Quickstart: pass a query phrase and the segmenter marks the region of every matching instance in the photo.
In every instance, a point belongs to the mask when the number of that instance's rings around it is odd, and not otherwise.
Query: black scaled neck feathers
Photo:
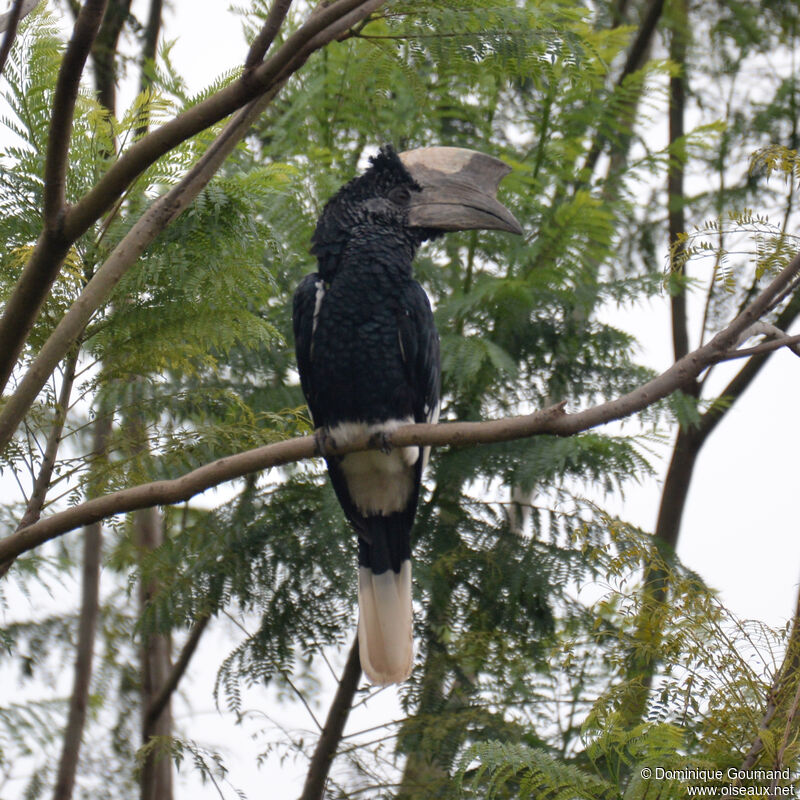
[[[391,146],[386,145],[370,160],[371,166],[364,174],[348,182],[325,205],[313,235],[311,252],[317,256],[320,276],[327,282],[331,281],[340,267],[345,250],[354,248],[368,252],[391,249],[396,263],[403,262],[409,266],[415,251],[421,242],[435,235],[434,231],[408,226],[408,204],[412,194],[421,190]]]

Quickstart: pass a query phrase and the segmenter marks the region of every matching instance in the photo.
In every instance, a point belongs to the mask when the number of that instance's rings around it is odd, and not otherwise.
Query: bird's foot
[[[315,453],[320,456],[327,457],[332,449],[336,448],[337,444],[328,427],[320,427],[314,432],[315,446]]]
[[[369,442],[370,448],[378,449],[385,454],[388,455],[392,452],[393,447],[389,435],[386,431],[377,431],[371,435]]]

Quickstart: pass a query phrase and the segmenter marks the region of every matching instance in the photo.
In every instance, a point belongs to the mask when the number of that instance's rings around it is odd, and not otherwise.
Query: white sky
[[[800,432],[795,422],[800,392],[800,359],[786,351],[775,355],[754,386],[737,404],[708,442],[698,462],[681,533],[679,557],[720,591],[723,603],[741,618],[755,618],[776,626],[783,625],[793,612],[800,573],[800,552],[797,456],[800,451]],[[273,757],[259,770],[254,765],[260,748],[251,736],[270,725],[260,716],[236,727],[230,715],[220,715],[214,708],[210,691],[219,662],[241,635],[217,629],[204,638],[183,693],[191,698],[192,719],[184,718],[180,701],[175,713],[190,736],[218,748],[226,755],[231,783],[252,798],[294,798],[299,794],[306,765],[301,762],[281,764]],[[217,76],[242,62],[246,50],[238,18],[228,13],[229,0],[173,0],[166,17],[165,38],[177,40],[171,56],[192,89],[200,90]],[[606,319],[636,334],[642,344],[641,362],[660,370],[670,365],[668,297],[664,296],[636,309],[608,310]],[[611,510],[650,531],[655,525],[661,478],[629,487],[624,500],[611,500]],[[279,707],[272,694],[255,688],[247,693],[245,705],[276,716],[291,728],[314,726],[301,706]],[[387,690],[351,722],[349,730],[362,729],[399,713],[392,690]],[[192,782],[178,796],[219,797],[213,788]],[[330,695],[324,696],[315,711],[324,720]],[[134,1],[134,12],[144,17],[145,0]],[[717,369],[721,373],[733,374],[735,363]],[[231,789],[223,787],[224,797],[235,797]]]

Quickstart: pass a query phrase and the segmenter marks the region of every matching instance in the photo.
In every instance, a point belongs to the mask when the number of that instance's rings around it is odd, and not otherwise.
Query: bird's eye
[[[388,199],[393,203],[397,205],[405,205],[409,202],[411,194],[407,186],[396,186],[388,193]]]

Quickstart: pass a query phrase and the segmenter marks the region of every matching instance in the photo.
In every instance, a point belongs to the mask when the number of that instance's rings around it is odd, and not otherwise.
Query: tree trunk
[[[100,605],[99,600],[102,545],[102,526],[99,521],[84,527],[81,611],[79,621],[77,649],[74,672],[74,680],[53,800],[72,800],[87,712],[93,665],[94,644]],[[110,416],[100,414],[95,421],[95,428],[93,453],[96,458],[105,454],[112,425]]]
[[[322,800],[330,768],[342,737],[361,675],[358,640],[356,635],[343,671],[336,694],[310,763],[302,794],[299,800]]]
[[[657,651],[663,626],[668,577],[661,565],[661,555],[674,552],[695,463],[703,440],[695,429],[679,429],[663,489],[654,538],[654,562],[646,566],[642,596],[631,652],[626,669],[626,692],[621,703],[621,714],[625,724],[632,727],[640,721],[645,713],[653,678],[658,665]],[[689,345],[684,262],[681,238],[685,230],[684,153],[680,151],[683,137],[686,90],[686,64],[688,25],[688,8],[686,0],[674,2],[670,46],[670,59],[676,64],[677,72],[670,80],[669,103],[669,132],[670,158],[667,176],[668,206],[668,235],[670,251],[671,326],[674,358],[677,362],[689,352]],[[697,397],[701,388],[695,378],[684,390]]]
[[[167,701],[159,715],[152,719],[146,711],[151,707],[169,678],[171,671],[171,635],[162,633],[143,633],[141,645],[141,675],[142,739],[144,746],[154,737],[164,737],[164,743],[172,735],[172,722],[171,703]],[[141,800],[173,800],[172,764],[168,748],[157,746],[147,757],[142,767],[140,780]],[[157,507],[139,511],[134,514],[134,533],[136,544],[143,554],[150,552],[163,543],[163,519]],[[144,611],[150,600],[158,593],[160,586],[156,580],[140,584],[140,613]]]
[[[669,237],[672,283],[671,292],[672,332],[674,356],[676,362],[689,352],[684,261],[683,255],[684,251],[680,238],[685,232],[684,161],[685,155],[683,149],[684,123],[687,77],[686,72],[687,39],[689,22],[687,0],[676,0],[673,4],[673,24],[670,42],[670,58],[678,70],[670,79],[669,104],[669,133],[670,157],[667,180]]]

